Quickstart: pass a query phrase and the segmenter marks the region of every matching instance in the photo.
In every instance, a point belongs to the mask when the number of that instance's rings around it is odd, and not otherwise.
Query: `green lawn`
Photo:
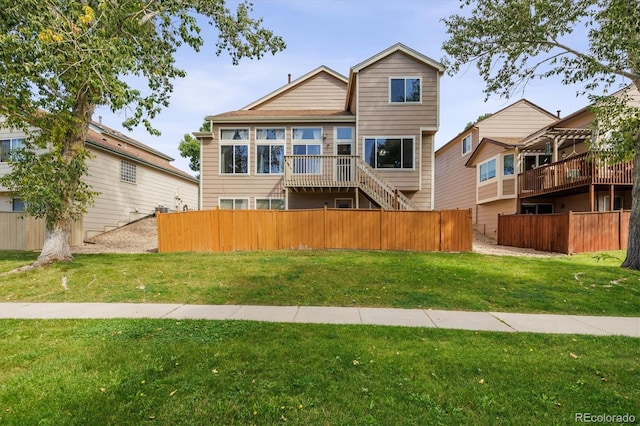
[[[307,425],[479,425],[484,424],[573,425],[576,413],[632,415],[640,419],[640,338],[572,336],[477,332],[412,328],[259,323],[255,322],[147,320],[22,321],[4,320],[0,322],[0,425],[127,425],[131,424],[192,425],[267,425],[284,424]]]
[[[212,254],[192,253],[164,254],[117,254],[77,255],[75,261],[23,273],[0,276],[0,301],[67,302],[135,302],[158,303],[296,305],[352,306],[450,309],[477,311],[529,312],[569,314],[640,316],[640,273],[619,268],[625,253],[617,252],[546,258],[489,256],[472,253],[363,252],[359,251],[277,251]],[[37,256],[32,253],[0,252],[0,273],[31,262]],[[62,287],[62,278],[66,276],[67,290]]]
[[[348,425],[575,424],[576,413],[631,415],[640,420],[640,338],[478,332],[424,328],[261,323],[242,321],[112,320],[0,320],[0,425],[84,425],[91,424],[232,425]],[[316,251],[212,254],[77,255],[76,261],[24,273],[0,275],[0,301],[166,302],[171,303],[372,306],[638,316],[640,312],[640,274],[619,268],[623,252],[554,258],[497,257],[472,254]],[[0,252],[0,273],[33,261],[34,253]],[[68,290],[61,288],[65,276]]]

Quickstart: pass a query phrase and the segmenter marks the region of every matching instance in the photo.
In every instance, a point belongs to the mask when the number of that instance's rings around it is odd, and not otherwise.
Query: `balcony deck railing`
[[[633,181],[633,162],[615,163],[596,152],[588,152],[553,163],[523,172],[519,174],[519,194],[521,198],[531,197],[559,191],[582,187],[594,184],[614,184],[631,185]]]
[[[358,188],[365,192],[371,199],[385,209],[416,210],[417,208],[411,201],[390,182],[379,174],[358,156],[340,155],[326,155],[322,156],[310,155],[291,155],[285,157],[285,164],[284,183],[285,187],[316,188]]]

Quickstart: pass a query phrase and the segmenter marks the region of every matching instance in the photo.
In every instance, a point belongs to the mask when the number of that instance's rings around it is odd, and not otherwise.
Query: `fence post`
[[[323,250],[327,250],[327,222],[328,208],[327,203],[324,204],[323,213]]]

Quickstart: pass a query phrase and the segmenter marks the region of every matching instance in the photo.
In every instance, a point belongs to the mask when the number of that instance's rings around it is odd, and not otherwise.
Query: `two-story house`
[[[206,117],[212,131],[193,133],[201,141],[201,208],[206,209],[299,209],[324,207],[406,209],[433,210],[434,136],[439,126],[439,80],[444,70],[440,63],[399,43],[350,68],[348,78],[323,65],[239,110]]]
[[[81,220],[80,226],[74,234],[72,245],[79,245],[86,239],[155,213],[158,208],[170,210],[197,209],[199,183],[196,178],[170,164],[173,158],[98,122],[92,122],[85,143],[91,154],[88,164],[88,173],[85,180],[92,190],[99,193]],[[0,128],[0,176],[10,172],[11,151],[20,148],[25,137],[25,133],[14,129]],[[24,210],[24,204],[18,194],[13,194],[0,185],[0,212],[20,212]]]
[[[520,144],[520,168],[518,178],[518,201],[515,212],[522,213],[561,213],[571,211],[609,211],[631,208],[633,179],[633,162],[617,163],[608,158],[605,152],[592,151],[589,145],[594,137],[599,137],[593,125],[594,116],[590,108],[585,107],[546,127],[523,139]],[[628,95],[627,101],[635,106],[640,108],[640,93],[631,86],[618,92],[613,96]]]
[[[471,209],[475,229],[493,238],[497,238],[497,214],[516,213],[517,188],[516,184],[518,157],[517,148],[524,137],[541,128],[557,120],[557,116],[524,99],[522,99],[472,124],[437,150],[435,154],[435,209]],[[541,156],[540,163],[545,160]]]

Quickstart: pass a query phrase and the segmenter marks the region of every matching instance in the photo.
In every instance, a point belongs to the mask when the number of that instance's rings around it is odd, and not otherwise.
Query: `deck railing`
[[[523,198],[594,184],[626,184],[631,185],[633,181],[633,162],[615,163],[607,157],[595,152],[587,152],[553,163],[523,172],[519,174],[519,196]]]
[[[364,192],[375,202],[385,209],[416,210],[417,208],[411,201],[390,182],[378,173],[358,156],[340,155],[317,156],[313,155],[291,155],[285,157],[285,169],[284,186],[289,187],[322,188],[334,188],[343,187],[358,188]]]

